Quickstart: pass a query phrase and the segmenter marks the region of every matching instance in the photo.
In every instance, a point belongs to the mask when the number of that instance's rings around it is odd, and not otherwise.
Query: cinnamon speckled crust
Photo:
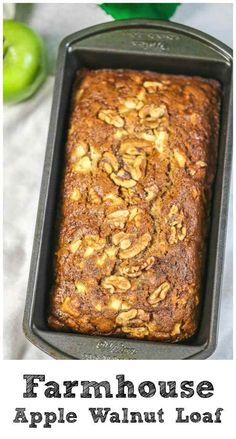
[[[55,257],[55,280],[51,298],[50,327],[59,330],[163,341],[178,341],[191,337],[197,329],[209,216],[211,190],[216,168],[220,97],[220,84],[214,80],[127,70],[96,70],[82,72],[76,81],[66,149],[66,162],[62,192],[58,247]]]

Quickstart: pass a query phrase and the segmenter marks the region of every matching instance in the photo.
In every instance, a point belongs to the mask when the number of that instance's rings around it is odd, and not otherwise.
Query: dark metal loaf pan
[[[210,356],[215,349],[217,337],[218,315],[223,266],[232,148],[231,93],[232,71],[232,52],[227,46],[205,34],[188,27],[169,22],[142,20],[126,20],[95,26],[70,35],[62,41],[59,51],[50,125],[41,190],[24,318],[24,331],[27,338],[38,347],[50,355],[58,359],[184,359],[195,358],[204,359]],[[55,217],[63,165],[63,160],[69,113],[72,87],[76,71],[83,67],[92,68],[127,68],[162,72],[174,74],[197,75],[208,78],[214,78],[220,81],[223,89],[217,175],[215,183],[212,207],[212,217],[209,241],[200,325],[197,334],[189,341],[177,344],[93,336],[70,333],[60,333],[50,330],[47,324],[47,313],[53,276],[52,264],[55,239]]]

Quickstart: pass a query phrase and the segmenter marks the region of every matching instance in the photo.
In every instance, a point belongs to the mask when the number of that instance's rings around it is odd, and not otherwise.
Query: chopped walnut
[[[149,331],[147,327],[138,327],[136,328],[124,326],[123,328],[122,326],[122,331],[125,333],[131,334],[133,337],[142,338],[145,336],[147,336],[149,333]]]
[[[92,146],[88,147],[88,145],[84,143],[81,143],[80,145],[76,147],[74,152],[72,155],[72,160],[75,161],[73,168],[77,172],[85,173],[91,171],[91,170],[96,168],[98,160],[100,159],[101,155],[99,151],[94,147]]]
[[[121,191],[123,199],[131,205],[132,205],[136,204],[140,202],[140,198],[138,193],[135,190],[135,188],[121,188]]]
[[[112,242],[116,245],[117,245],[124,239],[126,239],[127,235],[126,233],[122,231],[123,232],[119,232],[113,235],[112,238]]]
[[[149,256],[151,257],[148,257],[145,261],[140,264],[140,269],[143,270],[149,270],[153,265],[155,261],[155,257],[153,256]]]
[[[129,248],[131,244],[131,241],[129,239],[125,239],[123,240],[122,240],[120,244],[120,248],[123,250]]]
[[[122,209],[124,210],[117,210],[108,214],[107,215],[108,224],[115,226],[113,227],[123,228],[129,215],[129,211],[126,209]]]
[[[142,309],[138,309],[138,310],[137,314],[136,319],[140,320],[144,322],[148,322],[150,318],[150,313],[145,311]]]
[[[144,177],[145,173],[146,165],[146,159],[144,155],[139,155],[134,157],[130,155],[126,154],[123,156],[123,160],[125,164],[124,166],[125,170],[129,172],[132,178],[137,181],[142,177]]]
[[[129,212],[128,209],[121,209],[117,210],[112,210],[112,212],[108,213],[107,216],[108,218],[113,220],[115,218],[124,218],[128,217]],[[112,205],[110,209],[113,209],[113,207]]]
[[[165,299],[166,295],[170,288],[170,284],[168,282],[164,282],[152,293],[150,295],[148,299],[148,301],[151,305],[155,305],[161,301]]]
[[[97,150],[94,146],[90,146],[90,155],[92,162],[92,167],[95,168],[96,168],[97,164],[101,157],[101,155],[100,151]]]
[[[130,188],[136,185],[136,181],[132,179],[130,179],[124,178],[124,177],[117,174],[112,173],[111,172],[110,177],[114,182],[116,185],[121,186],[126,188]]]
[[[125,113],[131,110],[137,110],[141,109],[144,104],[139,100],[135,98],[130,98],[122,101],[118,108],[119,109],[119,113]]]
[[[154,185],[152,185],[148,187],[145,187],[145,191],[147,194],[146,199],[147,201],[151,201],[154,200],[158,193],[159,189]]]
[[[101,284],[103,288],[108,289],[109,289],[112,294],[115,290],[121,290],[125,291],[129,289],[131,286],[129,280],[122,276],[117,275],[113,275],[103,279]]]
[[[141,179],[144,176],[146,167],[146,158],[143,156],[139,156],[135,158],[133,165],[133,167],[130,172],[133,179],[137,181]]]
[[[135,98],[129,98],[125,100],[124,103],[125,107],[129,109],[135,109],[137,105],[137,102]]]
[[[119,232],[112,236],[112,241],[115,245],[119,245],[121,249],[127,249],[131,244],[131,238],[130,234],[128,234],[124,232]]]
[[[141,101],[143,101],[145,98],[146,92],[145,88],[142,87],[137,94],[137,99]]]
[[[156,150],[160,153],[163,153],[168,144],[168,140],[169,136],[167,132],[162,130],[154,130],[155,136],[155,146]]]
[[[124,125],[124,120],[114,111],[116,110],[103,109],[105,110],[101,110],[98,114],[98,118],[108,124],[113,125],[118,128],[122,128]]]
[[[149,153],[151,152],[153,148],[153,143],[148,140],[142,139],[142,140],[135,138],[131,138],[125,140],[121,142],[120,147],[120,152],[123,156],[123,154],[128,154],[132,156],[139,155],[144,155],[145,153]]]
[[[120,273],[131,278],[139,277],[142,273],[142,270],[137,266],[129,267],[124,267],[120,266],[119,269]]]
[[[122,198],[112,193],[110,193],[106,194],[103,198],[103,199],[106,203],[106,201],[110,202],[108,203],[114,206],[117,205],[122,204],[123,202]]]
[[[186,227],[182,227],[181,230],[181,232],[178,232],[178,238],[180,241],[184,240],[184,239],[186,236]]]
[[[153,131],[154,130],[148,129],[150,130],[142,131],[136,135],[138,135],[138,138],[151,142],[155,142],[155,135]]]
[[[117,324],[121,325],[125,325],[131,320],[135,318],[137,314],[137,310],[135,309],[129,309],[131,310],[127,311],[119,313],[119,314],[116,319]]]
[[[155,104],[149,104],[151,105],[146,105],[139,111],[139,115],[141,119],[147,118],[151,118],[147,120],[156,119],[157,119],[165,115],[166,113],[166,107],[163,103],[159,106],[153,105]]]
[[[89,193],[89,198],[92,204],[99,204],[101,203],[101,199],[97,193],[93,188],[90,188]]]
[[[169,242],[170,244],[174,244],[178,242],[178,240],[182,241],[185,239],[187,230],[183,223],[184,219],[184,215],[182,209],[180,212],[177,205],[172,205],[168,217],[169,215],[170,232]]]
[[[188,167],[188,171],[191,176],[194,176],[196,173],[196,169],[193,169],[195,168],[191,165],[189,166]]]
[[[130,309],[131,307],[129,303],[123,301],[121,306],[121,310],[124,311],[126,311]]]
[[[171,230],[169,239],[169,243],[172,244],[173,244],[177,243],[178,239],[176,237],[176,230],[175,226],[171,226]]]
[[[119,167],[118,162],[116,158],[113,153],[109,152],[105,152],[100,162],[101,167],[109,174],[110,174],[114,171],[117,171]]]
[[[203,161],[199,160],[197,162],[193,163],[188,166],[187,170],[191,176],[194,176],[197,172],[202,170],[203,169],[207,167],[207,163]]]
[[[127,259],[132,258],[134,257],[145,249],[149,243],[151,239],[151,235],[149,233],[145,233],[145,234],[138,238],[136,242],[127,249],[125,250],[121,250],[119,254],[121,259]]]
[[[153,201],[151,209],[151,214],[154,218],[154,219],[158,218],[158,217],[161,213],[161,205],[160,200],[161,199],[157,198]]]
[[[171,217],[179,212],[179,209],[177,205],[173,204],[171,207],[169,214],[170,218]]]
[[[160,90],[164,88],[164,87],[163,83],[162,83],[158,81],[145,81],[143,85],[144,85],[144,86],[148,91],[148,93],[156,93],[157,89],[161,89]]]
[[[104,238],[101,238],[97,235],[87,235],[84,239],[85,250],[84,257],[86,258],[91,256],[96,251],[102,250],[105,247],[106,241]]]
[[[71,157],[73,161],[75,161],[86,155],[88,151],[88,145],[84,142],[76,146],[73,152],[72,153]]]
[[[201,168],[207,167],[207,163],[203,161],[200,160],[196,162],[196,165],[200,167]]]

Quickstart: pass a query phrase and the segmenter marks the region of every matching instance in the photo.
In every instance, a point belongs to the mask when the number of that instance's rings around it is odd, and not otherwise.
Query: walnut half
[[[165,299],[166,295],[170,288],[170,284],[168,282],[164,282],[152,293],[150,295],[148,299],[148,301],[151,305],[155,305],[159,302]]]
[[[103,288],[110,290],[111,293],[114,293],[115,290],[121,290],[125,291],[129,289],[131,286],[131,284],[129,280],[122,276],[113,275],[103,279],[101,284]]]
[[[138,238],[136,242],[133,245],[126,249],[120,251],[119,255],[121,259],[127,259],[132,258],[139,254],[139,253],[145,249],[151,240],[151,236],[149,233],[145,233],[145,234]]]

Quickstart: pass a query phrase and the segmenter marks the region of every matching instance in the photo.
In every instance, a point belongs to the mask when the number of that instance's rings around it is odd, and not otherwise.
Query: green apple
[[[3,94],[4,102],[9,103],[17,103],[30,97],[37,90],[44,80],[46,76],[46,58],[44,45],[39,35],[23,23],[12,20],[4,20],[3,25]]]

